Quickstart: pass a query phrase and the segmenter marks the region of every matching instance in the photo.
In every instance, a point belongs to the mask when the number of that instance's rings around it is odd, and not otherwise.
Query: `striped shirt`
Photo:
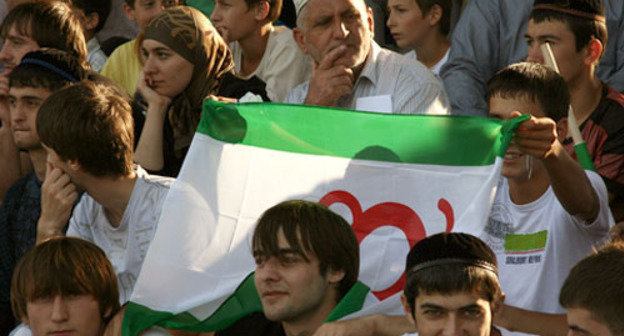
[[[386,95],[390,95],[392,102],[392,112],[396,114],[449,114],[449,105],[447,96],[441,83],[424,65],[419,62],[396,53],[382,48],[373,41],[372,46],[361,74],[354,83],[353,94],[341,98],[335,107],[355,109],[357,98]],[[303,104],[306,98],[309,87],[309,80],[291,90],[286,98],[285,103]]]

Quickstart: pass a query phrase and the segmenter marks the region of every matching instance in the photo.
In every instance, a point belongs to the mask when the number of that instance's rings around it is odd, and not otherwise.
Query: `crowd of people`
[[[414,245],[405,259],[406,284],[402,297],[406,316],[374,315],[325,324],[335,307],[358,293],[359,249],[350,223],[324,206],[309,201],[285,201],[265,211],[253,232],[251,251],[256,262],[254,281],[264,312],[245,316],[215,334],[222,335],[398,335],[409,333],[487,336],[494,335],[624,335],[624,186],[624,34],[624,2],[620,0],[383,0],[222,0],[199,2],[179,0],[60,0],[16,1],[6,1],[8,11],[0,27],[2,40],[0,90],[0,334],[29,335],[119,335],[122,319],[157,227],[167,193],[181,169],[202,114],[205,99],[274,102],[323,106],[397,114],[466,115],[506,120],[526,114],[531,117],[520,125],[504,158],[502,175],[487,223],[478,237],[462,233],[433,234]],[[140,31],[132,41],[117,37],[100,42],[97,37],[107,20],[133,20]],[[571,137],[577,123],[596,171],[582,169]],[[195,332],[153,328],[145,334],[199,335]],[[551,47],[558,69],[551,69],[542,52],[544,43]],[[110,17],[118,4],[127,18]]]

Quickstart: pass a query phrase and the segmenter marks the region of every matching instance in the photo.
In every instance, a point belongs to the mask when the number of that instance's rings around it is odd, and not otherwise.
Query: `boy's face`
[[[389,0],[388,5],[389,17],[388,15],[387,25],[398,46],[402,48],[414,48],[422,43],[423,39],[431,29],[427,17],[424,16],[416,0]]]
[[[27,303],[26,309],[27,315],[22,322],[28,325],[32,332],[33,336],[69,336],[73,335],[80,336],[96,336],[101,334],[103,322],[98,303],[92,295],[74,295],[62,296],[57,294],[49,297],[43,297]]]
[[[21,150],[41,149],[41,145],[36,128],[36,121],[38,112],[41,105],[52,93],[46,88],[20,87],[11,87],[9,90],[9,110],[11,118],[11,128],[16,146]]]
[[[278,235],[278,244],[281,255],[268,257],[263,255],[260,251],[255,251],[256,268],[254,281],[263,306],[265,316],[270,320],[275,321],[286,322],[309,319],[315,317],[321,312],[329,313],[335,304],[335,296],[331,294],[335,290],[331,283],[337,284],[344,276],[344,272],[333,271],[328,269],[325,276],[321,275],[318,257],[311,254],[307,255],[308,261],[300,254],[291,248],[281,229]]]
[[[494,119],[507,120],[511,118],[512,112],[517,111],[523,114],[530,114],[538,118],[546,116],[538,105],[527,97],[521,96],[517,98],[505,98],[495,95],[490,98],[489,105],[489,116]],[[528,178],[529,172],[526,161],[526,156],[516,147],[512,141],[504,157],[502,172],[503,176],[510,179],[524,179]],[[535,159],[533,162],[533,172],[541,167]]]
[[[256,12],[255,8],[249,8],[245,0],[216,0],[214,9],[210,17],[216,28],[227,43],[238,41],[247,37],[254,31],[263,20],[256,17]]]
[[[20,34],[14,25],[8,30],[8,32],[0,53],[0,62],[4,62],[5,68],[4,75],[8,75],[20,62],[24,55],[29,52],[37,50],[40,48],[37,42],[32,37]]]
[[[592,316],[590,311],[584,308],[569,308],[567,311],[567,319],[569,327],[568,336],[613,336],[613,335],[607,326],[595,320]]]
[[[585,69],[589,69],[589,65],[592,63],[588,57],[589,47],[587,46],[579,51],[576,50],[576,40],[573,33],[565,22],[561,21],[543,21],[540,23],[536,23],[531,19],[528,24],[525,40],[528,46],[528,50],[527,61],[538,63],[545,64],[544,59],[542,55],[540,46],[545,43],[549,43],[552,49],[562,77],[569,84],[579,77]]]
[[[124,2],[123,8],[129,19],[137,22],[142,32],[144,32],[150,21],[159,14],[166,8],[177,5],[183,4],[183,0],[135,0],[134,7],[131,7]]]
[[[419,336],[453,336],[457,335],[468,336],[489,336],[492,324],[492,306],[490,302],[486,300],[476,293],[466,292],[460,292],[447,294],[435,293],[427,294],[423,292],[416,297],[414,306],[415,312],[411,313],[411,308],[404,303],[408,319],[415,321]]]

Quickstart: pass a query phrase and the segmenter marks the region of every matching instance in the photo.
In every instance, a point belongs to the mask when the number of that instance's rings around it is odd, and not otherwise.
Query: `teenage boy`
[[[451,44],[447,38],[450,31],[450,22],[452,7],[452,0],[388,0],[388,7],[389,15],[386,24],[398,47],[411,50],[405,56],[416,59],[429,68],[434,74],[439,75],[440,69],[447,62]]]
[[[101,48],[99,43],[95,35],[103,28],[111,10],[111,0],[72,0],[72,4],[83,25],[84,35],[87,42],[87,49],[88,53],[87,60],[93,70],[99,73],[107,60],[107,56]]]
[[[544,63],[540,47],[544,43],[549,43],[559,66],[561,75],[565,80],[570,92],[572,107],[583,137],[586,143],[596,170],[606,182],[610,203],[616,221],[624,221],[624,96],[598,78],[596,69],[604,52],[604,47],[607,43],[607,31],[602,2],[594,0],[572,0],[563,2],[559,0],[536,0],[532,11],[525,36],[528,46],[528,61]],[[563,126],[560,136],[567,151],[574,157],[573,142],[568,133],[567,128]],[[561,121],[567,124],[567,117]]]
[[[512,65],[496,74],[489,83],[488,94],[491,117],[504,120],[525,114],[531,115],[530,119],[520,125],[510,146],[505,155],[502,170],[502,179],[482,238],[497,253],[500,280],[508,304],[528,310],[549,313],[564,313],[563,308],[557,304],[557,295],[565,277],[573,265],[608,238],[613,221],[608,205],[608,197],[604,183],[598,174],[590,171],[583,171],[579,164],[566,153],[556,134],[562,128],[555,123],[567,114],[569,95],[564,79],[552,70],[536,63],[520,63]]]
[[[309,79],[311,71],[311,59],[300,50],[293,38],[291,30],[284,26],[273,26],[273,22],[280,16],[283,0],[216,0],[214,8],[210,17],[218,31],[229,45],[234,58],[235,68],[238,75],[246,79],[256,76],[265,82],[267,94],[271,101],[282,102],[289,90]]]
[[[46,153],[42,146],[36,131],[36,120],[39,107],[54,91],[86,77],[88,71],[82,67],[77,59],[65,52],[53,49],[44,49],[26,54],[19,65],[9,74],[10,86],[8,97],[13,141],[20,150],[28,154],[34,169],[16,182],[10,187],[0,208],[0,307],[1,315],[11,321],[11,314],[6,313],[10,308],[9,300],[10,278],[17,260],[29,249],[35,245],[37,223],[41,209],[41,182],[45,178],[46,162]],[[12,321],[0,323],[0,324],[12,329]]]
[[[20,329],[17,334],[38,336],[74,334],[84,336],[101,336],[107,322],[119,309],[117,282],[113,267],[102,250],[90,242],[78,238],[58,237],[47,241],[31,249],[20,261],[13,275],[11,289],[11,302],[15,316],[27,326]]]
[[[43,47],[54,48],[68,52],[86,64],[87,50],[80,22],[67,4],[60,2],[49,2],[27,3],[14,7],[4,20],[0,29],[0,36],[4,41],[0,54],[0,61],[4,64],[5,70],[0,76],[0,115],[2,123],[0,125],[0,200],[4,195],[7,189],[31,168],[27,155],[21,155],[13,142],[8,107],[7,97],[9,86],[8,74],[18,65],[25,54]]]
[[[120,85],[133,97],[136,90],[136,86],[142,66],[136,38],[123,44],[116,48],[105,63],[100,73],[116,82]],[[139,27],[142,34],[144,32],[151,19],[161,13],[164,8],[183,4],[184,0],[125,0],[123,7],[124,12],[130,21],[135,21]]]
[[[162,207],[172,179],[149,175],[140,167],[133,165],[133,122],[129,103],[121,94],[121,89],[112,83],[83,81],[56,92],[48,98],[42,106],[37,117],[37,130],[48,155],[46,177],[42,185],[42,209],[37,228],[37,243],[51,236],[63,235],[62,227],[69,219],[68,236],[76,236],[91,241],[103,249],[115,268],[120,288],[120,302],[124,303],[129,299],[155,231]],[[77,196],[77,189],[85,192],[72,214],[71,208]]]
[[[497,275],[497,258],[493,251],[477,237],[462,233],[440,233],[426,238],[418,242],[409,252],[406,261],[406,286],[401,298],[407,318],[415,323],[418,336],[448,335],[485,336],[495,335],[495,330],[492,324],[494,314],[501,306],[504,299]]]

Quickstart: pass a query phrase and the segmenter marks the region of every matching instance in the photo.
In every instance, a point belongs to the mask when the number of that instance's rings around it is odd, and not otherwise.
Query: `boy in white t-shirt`
[[[593,172],[585,170],[565,152],[558,138],[556,121],[566,115],[570,97],[565,81],[554,71],[541,65],[533,63],[518,63],[501,70],[488,83],[488,95],[491,117],[505,120],[525,114],[530,114],[531,118],[520,125],[512,142],[505,155],[502,171],[503,176],[482,239],[492,247],[498,258],[500,284],[506,295],[506,304],[513,307],[504,307],[503,313],[512,313],[516,306],[529,311],[564,315],[564,309],[558,304],[557,295],[570,269],[581,259],[609,237],[609,229],[614,224],[609,208],[606,188],[600,176]],[[528,321],[520,319],[509,319],[503,314],[498,322],[501,326],[514,330],[519,330],[518,325]],[[526,323],[523,332],[537,333],[540,323]]]
[[[312,59],[300,50],[295,41],[291,30],[283,26],[273,26],[273,22],[278,19],[282,6],[282,0],[217,0],[210,18],[221,35],[229,45],[233,55],[237,74],[245,79],[256,76],[266,83],[266,92],[271,101],[282,102],[291,89],[309,79],[312,68]]]
[[[122,95],[122,89],[109,81],[102,79],[97,82],[84,81],[58,91],[49,97],[42,106],[37,117],[37,130],[48,154],[46,176],[42,186],[42,210],[37,229],[37,243],[51,236],[62,235],[62,229],[69,218],[67,235],[80,237],[90,241],[102,248],[113,265],[118,280],[121,304],[129,299],[157,225],[166,195],[173,179],[149,175],[140,167],[133,165],[133,122],[129,103]],[[78,189],[86,191],[71,215],[71,207],[77,196]]]

